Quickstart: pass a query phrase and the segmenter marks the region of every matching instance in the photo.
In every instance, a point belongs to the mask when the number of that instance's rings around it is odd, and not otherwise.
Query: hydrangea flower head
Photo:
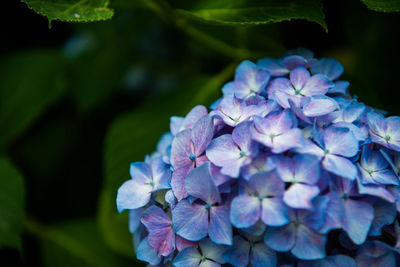
[[[339,79],[345,70],[337,60],[330,58],[317,59],[311,51],[301,48],[286,52],[280,59],[264,58],[254,63],[245,59],[238,67],[234,79],[222,87],[223,96],[209,110],[204,106],[196,106],[184,117],[171,117],[170,131],[162,136],[155,152],[144,161],[131,163],[131,178],[120,186],[117,197],[118,212],[129,210],[129,229],[137,243],[136,257],[152,266],[199,267],[233,266],[237,267],[312,266],[397,266],[400,261],[400,231],[398,215],[400,211],[400,116],[387,117],[351,96],[348,89],[350,83]]]

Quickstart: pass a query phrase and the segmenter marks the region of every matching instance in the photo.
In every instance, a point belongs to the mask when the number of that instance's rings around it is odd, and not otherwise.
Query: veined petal
[[[295,181],[311,185],[315,184],[318,182],[320,174],[320,163],[319,159],[315,155],[307,154],[300,154],[298,155],[297,155],[293,158],[294,164]]]
[[[300,225],[297,230],[296,235],[296,242],[294,246],[291,251],[297,258],[307,260],[320,259],[325,257],[325,252],[326,236],[318,233],[314,231],[303,225]]]
[[[240,195],[235,197],[231,203],[230,218],[233,225],[238,228],[246,228],[250,227],[255,224],[256,224],[260,217],[261,205],[260,201],[255,197],[250,196],[246,195]]]
[[[175,170],[172,174],[171,180],[171,184],[172,190],[178,201],[179,201],[188,196],[188,194],[185,188],[185,180],[188,173],[192,168],[187,169],[185,168],[178,168],[180,169],[175,169]]]
[[[191,135],[192,130],[187,129],[178,133],[175,137],[172,143],[171,148],[171,164],[175,169],[184,168],[189,169],[193,164],[193,160],[190,159],[190,155],[194,155],[194,150],[192,142]]]
[[[206,148],[210,143],[213,136],[213,123],[212,119],[208,116],[205,116],[201,118],[193,125],[193,128],[191,132],[191,138],[193,143],[194,149],[194,154],[195,156],[199,156],[204,152]]]
[[[250,261],[253,267],[273,267],[277,266],[277,259],[276,252],[264,244],[260,243],[253,245],[250,255]]]
[[[265,233],[264,242],[270,247],[275,250],[279,252],[285,252],[291,250],[294,245],[295,245],[296,239],[296,234],[297,230],[294,224],[292,223],[291,223],[281,227],[268,227]]]
[[[310,97],[309,101],[304,104],[302,108],[304,115],[308,117],[317,117],[325,115],[330,113],[338,109],[339,107],[335,100],[329,97],[322,95],[318,95]]]
[[[161,256],[158,255],[156,250],[149,246],[147,237],[140,242],[136,254],[137,259],[147,262],[152,265],[156,265],[160,263],[161,261]]]
[[[117,199],[116,198],[118,212],[121,212],[126,209],[136,209],[144,206],[150,201],[152,188],[151,184],[144,184],[132,179],[126,181],[122,184],[118,190]]]
[[[192,247],[188,247],[188,248],[183,249],[176,257],[173,262],[173,266],[178,267],[198,267],[201,261],[201,256],[197,249],[197,248]]]
[[[135,162],[130,164],[130,175],[136,182],[144,184],[150,182],[152,175],[152,171],[150,165],[144,162]]]
[[[284,203],[281,198],[264,198],[262,201],[262,205],[261,218],[264,223],[270,226],[281,226],[286,224],[289,223],[289,219],[287,206]]]
[[[281,153],[286,151],[290,149],[301,147],[303,144],[305,139],[300,129],[298,128],[293,128],[282,134],[278,136],[274,137],[274,138],[271,145],[270,145],[272,152],[277,153]]]
[[[227,246],[219,245],[218,245],[213,242],[208,238],[205,238],[200,241],[199,245],[201,249],[202,253],[206,258],[211,259],[218,263],[222,264],[226,263],[222,256],[224,253],[228,248]]]
[[[370,228],[372,221],[374,217],[374,209],[368,202],[358,201],[350,199],[346,199],[344,202],[344,207],[343,228],[351,239],[355,244],[360,244],[364,243]]]
[[[173,227],[176,234],[190,241],[198,241],[207,235],[208,227],[208,217],[209,213],[207,209],[202,205],[195,204],[191,204],[186,200],[181,200],[176,206],[174,210],[172,210],[173,223]]]
[[[301,91],[302,94],[306,96],[323,95],[327,93],[329,88],[333,87],[334,85],[325,74],[317,74],[312,76],[311,77],[307,82],[304,87]]]
[[[235,127],[235,128],[232,133],[232,139],[234,142],[245,154],[244,156],[248,156],[253,157],[257,155],[258,149],[258,144],[253,141],[251,137],[251,125],[253,125],[249,122],[244,122]]]
[[[185,188],[188,193],[192,196],[201,199],[210,205],[211,205],[219,201],[219,194],[211,176],[210,163],[208,162],[200,166],[191,170],[187,176],[185,180]]]
[[[304,87],[306,83],[310,78],[310,74],[307,69],[303,66],[298,66],[300,67],[297,67],[290,72],[290,80],[293,86],[296,90],[300,90]]]
[[[339,156],[333,155],[327,155],[323,161],[322,162],[323,167],[328,171],[337,175],[343,177],[353,180],[354,180],[357,174],[357,169],[355,165],[349,160],[345,158]]]
[[[356,155],[359,149],[357,140],[348,128],[330,127],[324,131],[323,135],[323,139],[326,149],[329,150],[329,153],[339,155],[346,157],[352,157]]]
[[[232,245],[232,227],[229,218],[229,208],[226,206],[213,206],[210,210],[210,221],[208,231],[210,238],[214,243],[219,244],[228,245]]]

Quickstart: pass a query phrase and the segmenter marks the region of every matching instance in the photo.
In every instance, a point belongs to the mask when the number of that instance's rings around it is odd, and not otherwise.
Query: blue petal
[[[175,233],[188,240],[193,241],[198,241],[207,235],[208,227],[208,217],[209,213],[207,209],[203,205],[193,204],[192,205],[186,200],[182,200],[177,204],[175,208],[172,212],[173,222],[173,226]]]
[[[210,238],[213,242],[217,244],[232,245],[232,227],[229,218],[229,208],[226,206],[213,206],[210,210],[210,221],[208,231]]]
[[[141,222],[140,223],[141,216],[144,210],[144,208],[137,208],[139,209],[134,209],[130,210],[129,215],[129,230],[131,234],[135,233],[138,228],[139,227]]]
[[[173,266],[178,267],[198,267],[200,263],[201,259],[201,256],[197,249],[197,248],[192,247],[188,247],[184,249],[176,256],[176,257],[173,262]]]
[[[318,233],[307,227],[303,225],[300,225],[297,230],[296,235],[296,242],[291,252],[298,258],[307,260],[320,259],[325,257],[325,252],[326,236]]]
[[[264,241],[268,246],[277,251],[282,252],[289,251],[294,245],[296,241],[296,230],[297,232],[296,226],[292,223],[289,224],[281,227],[268,227],[265,233]]]
[[[208,162],[201,165],[201,166],[191,170],[187,176],[185,182],[185,187],[187,192],[192,196],[201,199],[210,205],[216,203],[219,199],[219,194],[211,176],[210,163]]]
[[[276,252],[268,247],[264,244],[260,243],[253,245],[250,255],[250,260],[253,267],[273,267],[277,266],[277,259]]]
[[[327,155],[323,161],[322,160],[322,165],[326,170],[339,176],[347,178],[353,180],[356,178],[357,173],[357,169],[355,165],[349,160],[343,157],[338,156],[334,155]]]
[[[206,257],[208,259],[210,259],[221,264],[227,263],[226,262],[222,256],[228,248],[228,246],[218,245],[214,243],[208,238],[205,238],[200,241],[199,245],[201,249],[202,253],[202,255]]]
[[[315,65],[311,67],[311,71],[314,75],[315,74],[321,73],[327,75],[330,80],[335,80],[341,76],[344,70],[344,69],[341,63],[336,60],[332,58],[322,58],[318,60],[318,61]]]
[[[349,199],[344,199],[344,207],[343,228],[355,244],[362,244],[365,240],[370,229],[371,224],[374,217],[374,209],[370,204],[366,202]]]
[[[261,204],[258,198],[246,195],[240,195],[235,197],[231,203],[230,219],[233,225],[238,228],[246,228],[250,227],[255,224],[256,224],[260,217]]]
[[[392,224],[396,218],[397,215],[396,206],[395,204],[386,202],[387,201],[379,200],[374,204],[374,217],[369,234],[371,236],[378,236],[382,234],[382,227]]]
[[[154,249],[150,247],[148,243],[147,238],[146,238],[142,240],[138,247],[136,255],[137,259],[147,262],[152,265],[156,265],[160,263],[161,262],[161,258]]]
[[[241,237],[239,236],[235,236],[234,239],[233,246],[229,249],[223,254],[223,259],[227,262],[231,264],[236,267],[245,267],[247,266],[249,262],[250,244]]]
[[[136,209],[145,206],[150,200],[151,196],[152,186],[148,184],[140,183],[142,182],[132,179],[123,183],[118,190],[116,202],[118,211],[121,212],[126,209]]]
[[[356,261],[352,258],[348,256],[344,255],[337,255],[335,256],[329,256],[324,259],[320,260],[307,261],[303,261],[299,262],[298,267],[339,267],[343,266],[350,267],[357,267],[357,265]]]

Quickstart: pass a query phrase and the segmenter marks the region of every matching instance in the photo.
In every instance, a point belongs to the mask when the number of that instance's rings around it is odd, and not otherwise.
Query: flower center
[[[194,161],[196,159],[196,155],[192,154],[190,154],[189,157],[190,160]]]
[[[389,142],[391,138],[390,136],[386,135],[384,138],[386,142]]]
[[[246,155],[244,151],[240,151],[240,156],[241,158],[245,156]]]
[[[200,257],[202,258],[200,259],[201,261],[202,262],[206,260],[206,257],[204,255]]]
[[[349,194],[348,193],[344,193],[342,197],[345,199],[348,199],[349,198]]]
[[[298,220],[294,220],[293,222],[295,226],[295,227],[299,227],[300,226],[300,222]]]
[[[207,204],[204,206],[206,210],[209,210],[210,209],[210,205],[208,204]]]

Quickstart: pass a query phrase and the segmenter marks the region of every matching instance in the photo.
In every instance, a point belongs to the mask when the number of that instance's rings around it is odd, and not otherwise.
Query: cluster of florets
[[[171,117],[170,132],[162,136],[156,151],[144,161],[131,163],[130,178],[118,189],[117,204],[119,211],[130,210],[130,231],[133,235],[137,257],[151,265],[172,265],[178,267],[252,266],[257,267],[284,266],[395,266],[400,244],[400,227],[396,220],[400,207],[399,169],[400,165],[400,117],[385,117],[383,111],[373,109],[359,102],[348,93],[349,82],[338,79],[344,71],[342,65],[333,58],[316,59],[310,50],[298,49],[286,53],[280,59],[264,58],[255,63],[245,60],[238,66],[234,79],[222,88],[223,97],[213,104],[209,113],[205,106],[196,106],[184,117]]]

